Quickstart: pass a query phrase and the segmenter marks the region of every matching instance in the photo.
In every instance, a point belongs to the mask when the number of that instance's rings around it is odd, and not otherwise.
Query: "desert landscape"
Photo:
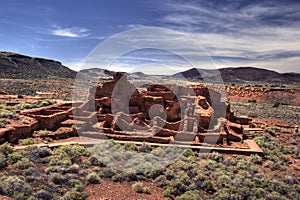
[[[78,73],[86,77],[80,83],[91,87],[88,92],[74,90],[75,80],[71,77],[56,77],[51,74],[48,79],[26,79],[22,77],[7,79],[6,75],[2,75],[1,80],[0,165],[1,180],[0,189],[1,199],[246,199],[297,199],[299,195],[299,148],[300,136],[294,127],[299,126],[300,100],[299,85],[291,83],[287,84],[265,82],[240,77],[235,73],[239,80],[220,84],[206,84],[194,75],[189,78],[189,73],[183,72],[184,80],[178,81],[179,75],[169,76],[158,76],[163,80],[162,84],[148,84],[159,77],[140,73],[133,74],[99,69],[90,69]],[[6,59],[18,64],[21,57],[23,64],[42,60],[6,52],[2,54],[2,61]],[[240,68],[245,74],[249,70],[261,70],[253,68]],[[44,63],[59,63],[42,59]],[[137,88],[136,83],[143,86]],[[83,95],[85,100],[79,100]]]
[[[60,1],[13,0],[1,2],[0,11],[0,200],[300,200],[300,194],[300,47],[300,1],[287,0],[233,1],[178,0],[146,1],[135,0],[89,1]]]

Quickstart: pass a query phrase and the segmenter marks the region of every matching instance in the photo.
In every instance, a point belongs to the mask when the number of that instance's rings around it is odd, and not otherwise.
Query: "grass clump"
[[[144,187],[142,182],[137,182],[132,185],[132,190],[137,193],[151,194],[151,189],[148,187]]]

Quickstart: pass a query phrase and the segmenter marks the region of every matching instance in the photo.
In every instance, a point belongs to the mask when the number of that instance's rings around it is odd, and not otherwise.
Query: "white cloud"
[[[300,15],[299,11],[300,7],[300,3],[294,3],[294,4],[282,2],[264,2],[241,6],[239,1],[229,3],[219,6],[208,1],[204,1],[200,3],[190,2],[179,3],[173,1],[160,8],[165,14],[158,20],[163,27],[181,31],[185,33],[196,41],[205,48],[210,56],[215,57],[223,57],[214,61],[218,67],[235,66],[256,66],[279,71],[292,71],[299,72],[299,65],[296,61],[300,60],[299,54],[295,53],[300,51],[300,28],[299,21]],[[182,49],[183,53],[197,56],[194,51],[186,46]]]
[[[90,29],[79,27],[73,27],[65,28],[55,27],[55,29],[51,30],[51,34],[54,35],[58,36],[74,38],[78,38],[85,37],[90,35],[89,30]]]

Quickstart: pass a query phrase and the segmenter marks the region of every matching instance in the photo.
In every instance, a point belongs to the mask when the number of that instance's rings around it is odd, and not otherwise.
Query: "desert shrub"
[[[49,132],[49,131],[45,129],[46,130],[42,130],[38,131],[38,133],[40,136],[44,136],[48,134]]]
[[[110,167],[107,167],[103,169],[102,174],[103,172],[103,177],[108,178],[110,178],[116,175],[118,172],[114,169]]]
[[[5,128],[6,127],[4,123],[0,122],[0,128]]]
[[[51,156],[50,161],[50,165],[55,166],[70,166],[72,163],[71,159],[69,157],[61,155],[54,155],[56,156]]]
[[[6,142],[7,143],[5,143],[1,145],[0,146],[0,153],[4,154],[6,156],[9,154],[13,153],[14,150],[13,149],[10,144]]]
[[[0,121],[0,123],[4,125],[4,126],[10,124],[11,123],[9,119],[5,118],[1,118]]]
[[[66,169],[66,173],[78,173],[80,169],[80,166],[78,164],[74,164],[70,166]]]
[[[60,172],[65,169],[59,166],[50,166],[46,168],[44,169],[46,170],[44,170],[46,174],[49,174],[55,172]]]
[[[54,154],[61,158],[69,158],[72,162],[79,161],[81,160],[81,156],[88,156],[89,154],[89,153],[83,146],[77,145],[63,145],[65,146],[61,146],[53,151]]]
[[[60,184],[64,183],[65,178],[64,178],[62,174],[58,173],[51,173],[50,176],[50,181],[54,183],[55,184]]]
[[[273,105],[273,107],[278,107],[282,104],[279,102],[275,102]]]
[[[191,191],[188,191],[181,195],[177,197],[176,196],[176,200],[201,200],[203,199],[199,196],[199,192],[195,190]]]
[[[152,151],[152,147],[148,144],[146,142],[142,142],[144,143],[139,147],[138,148],[137,150],[140,152],[148,153]]]
[[[37,192],[35,196],[40,200],[52,200],[53,199],[53,195],[48,191],[44,190],[41,190]]]
[[[22,139],[18,141],[23,145],[30,145],[35,144],[35,142],[33,138],[25,138],[27,139]]]
[[[209,180],[205,180],[201,185],[201,186],[205,191],[210,192],[214,192],[215,190],[213,185],[211,181]]]
[[[49,142],[53,142],[53,139],[49,137],[45,137],[45,140]]]
[[[1,176],[0,179],[0,188],[2,188],[3,195],[4,195],[17,199],[27,199],[32,195],[33,191],[30,185],[16,176]]]
[[[274,128],[270,127],[271,128],[266,128],[263,130],[273,136],[277,136],[276,135]]]
[[[7,159],[5,155],[1,153],[0,154],[0,169],[3,168],[7,167]]]
[[[84,185],[80,180],[76,179],[71,179],[68,181],[68,185],[74,189],[75,190],[80,192],[84,190]]]
[[[105,167],[111,162],[110,158],[106,157],[91,156],[89,159],[89,163],[93,166]]]
[[[223,160],[223,156],[221,155],[217,152],[213,152],[209,155],[209,159],[219,162],[222,162]]]
[[[21,103],[20,106],[21,109],[28,109],[33,108],[31,104],[27,103]]]
[[[29,159],[24,157],[23,157],[14,164],[15,167],[21,169],[26,169],[32,166],[33,166]]]
[[[296,171],[300,171],[300,167],[296,165],[295,164],[294,168]]]
[[[52,153],[51,149],[50,149],[47,147],[33,147],[29,149],[27,149],[27,150],[24,154],[25,157],[29,158],[32,162],[37,163],[47,163],[49,162],[49,158],[48,158]]]
[[[121,182],[125,181],[125,177],[123,176],[124,175],[119,173],[111,177],[111,180],[115,182]]]
[[[20,159],[24,156],[20,153],[18,152],[14,152],[8,155],[8,157],[9,161],[13,164],[20,160],[22,160]]]
[[[250,112],[248,115],[248,117],[252,118],[256,118],[257,116],[257,114]]]
[[[227,158],[227,159],[223,161],[223,164],[227,166],[232,166],[236,165],[236,160],[235,160],[231,158]]]
[[[97,173],[93,172],[92,172],[88,174],[86,178],[88,182],[92,184],[96,184],[100,182],[100,179]]]
[[[137,176],[137,172],[133,169],[126,169],[123,173],[125,180],[129,182],[134,181],[136,181],[138,179]]]
[[[173,188],[167,187],[163,192],[163,196],[166,197],[168,197],[172,199],[176,199],[175,198],[173,194],[174,193]]]
[[[38,103],[38,107],[42,107],[47,106],[53,104],[49,101],[47,100],[43,100],[39,102]]]
[[[298,183],[298,182],[297,178],[293,175],[292,174],[290,175],[286,175],[284,179],[284,182],[287,184],[292,185]]]
[[[252,155],[251,156],[251,161],[256,164],[262,164],[262,158],[256,154]]]
[[[231,180],[229,176],[225,175],[220,175],[222,176],[218,176],[216,182],[216,183],[219,188],[227,187]]]
[[[143,183],[141,182],[137,182],[132,185],[132,190],[137,193],[143,193]]]
[[[87,199],[87,194],[84,192],[72,191],[70,191],[66,193],[62,198],[62,200],[83,200]]]
[[[126,143],[125,143],[123,147],[125,149],[123,150],[130,151],[136,151],[137,150],[137,146],[133,143],[132,142],[128,142]]]
[[[166,176],[162,175],[161,175],[157,177],[154,181],[155,184],[160,187],[165,187],[167,184],[167,180]]]
[[[143,193],[146,194],[151,194],[151,189],[148,187],[143,187]]]
[[[183,156],[188,157],[196,155],[195,154],[192,149],[188,148],[189,149],[185,149],[183,153]]]

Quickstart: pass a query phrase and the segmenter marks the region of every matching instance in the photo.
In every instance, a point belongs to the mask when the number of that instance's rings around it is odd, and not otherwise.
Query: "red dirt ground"
[[[131,185],[135,183],[136,182],[122,182],[124,183],[114,182],[106,179],[102,179],[100,184],[92,185],[88,185],[85,189],[85,193],[86,191],[89,195],[88,200],[130,200],[137,199],[142,200],[140,199],[149,200],[162,200],[167,199],[162,196],[163,190],[164,189],[157,187],[154,183],[148,182],[143,182],[143,186],[145,187],[149,187],[151,190],[151,194],[143,194],[137,193],[133,191]]]

